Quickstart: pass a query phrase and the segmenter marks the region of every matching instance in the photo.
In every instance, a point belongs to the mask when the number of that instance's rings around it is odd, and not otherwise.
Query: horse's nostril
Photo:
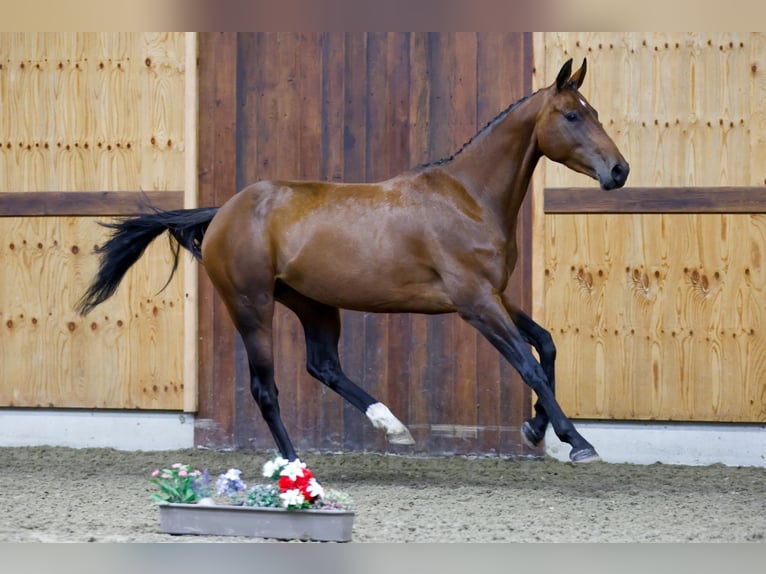
[[[624,183],[627,178],[629,172],[629,168],[626,164],[618,163],[612,169],[611,174],[613,179],[616,183],[620,184]]]

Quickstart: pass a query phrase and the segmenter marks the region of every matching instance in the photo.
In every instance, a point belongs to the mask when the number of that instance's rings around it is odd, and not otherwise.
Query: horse
[[[273,361],[273,313],[278,302],[297,314],[305,334],[307,372],[366,415],[373,427],[384,430],[391,444],[413,444],[408,428],[383,404],[347,377],[339,362],[340,309],[382,313],[457,314],[486,337],[537,395],[534,416],[521,425],[521,438],[529,447],[540,445],[549,422],[560,440],[571,445],[570,460],[578,463],[599,460],[597,451],[575,428],[555,399],[555,345],[550,334],[503,293],[517,260],[516,218],[538,161],[544,157],[596,179],[604,191],[623,187],[629,174],[629,165],[599,121],[597,112],[579,92],[587,71],[586,59],[574,74],[570,58],[562,67],[553,83],[509,105],[450,157],[410,169],[382,182],[362,183],[315,181],[258,181],[241,190],[220,206],[163,211],[156,209],[103,224],[112,230],[107,242],[95,250],[101,256],[97,275],[76,306],[83,316],[112,295],[127,271],[156,237],[168,231],[175,258],[170,278],[176,270],[181,246],[203,265],[244,343],[248,360],[251,392],[282,456],[291,461],[298,457],[281,417]]]

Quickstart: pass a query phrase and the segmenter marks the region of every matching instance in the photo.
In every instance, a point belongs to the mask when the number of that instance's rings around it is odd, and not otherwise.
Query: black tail
[[[168,283],[177,269],[180,247],[189,250],[197,260],[201,260],[201,245],[206,229],[219,208],[197,208],[166,211],[154,209],[153,213],[124,218],[114,223],[100,223],[105,227],[113,229],[111,237],[103,246],[96,249],[96,253],[100,253],[100,266],[96,277],[76,306],[81,315],[85,315],[98,305],[112,296],[127,271],[141,256],[149,244],[164,231],[168,231],[172,237],[170,242],[174,257],[174,261]]]

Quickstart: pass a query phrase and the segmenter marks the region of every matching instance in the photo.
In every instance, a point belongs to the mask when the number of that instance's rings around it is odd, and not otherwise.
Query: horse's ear
[[[584,59],[581,67],[571,77],[567,83],[569,85],[576,89],[579,89],[583,83],[586,74],[587,68],[587,59]]]
[[[556,79],[557,90],[562,90],[567,83],[569,79],[571,74],[572,64],[573,60],[570,58],[562,67]]]

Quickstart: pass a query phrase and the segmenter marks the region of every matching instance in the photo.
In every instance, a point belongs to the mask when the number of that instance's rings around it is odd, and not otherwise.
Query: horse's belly
[[[348,256],[327,257],[318,255],[301,264],[296,261],[279,274],[279,278],[298,291],[313,299],[338,308],[374,312],[401,312],[442,313],[454,311],[452,302],[443,289],[440,278],[432,271],[414,264],[408,265],[404,262],[360,261]]]

